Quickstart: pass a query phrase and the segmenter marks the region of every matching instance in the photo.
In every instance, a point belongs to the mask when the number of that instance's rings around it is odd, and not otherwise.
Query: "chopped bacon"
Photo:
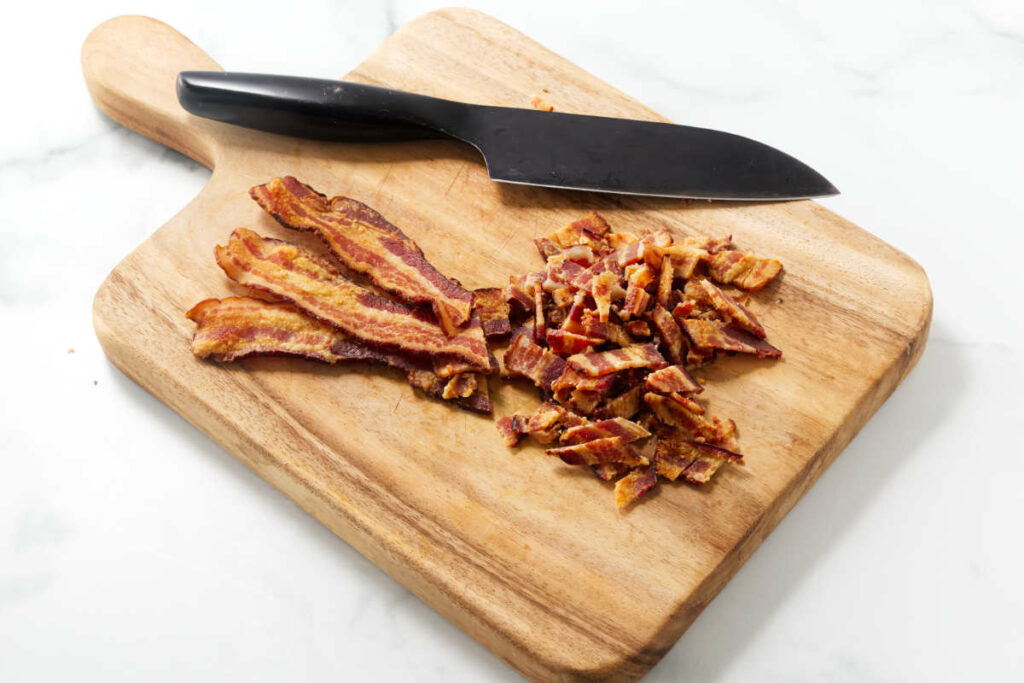
[[[629,466],[618,462],[610,462],[592,466],[591,467],[597,477],[603,481],[612,481],[625,474],[630,470]]]
[[[578,412],[584,415],[591,415],[603,398],[602,392],[574,389],[570,394],[567,404]]]
[[[556,400],[563,402],[568,401],[574,390],[599,393],[602,397],[610,391],[618,379],[617,375],[611,374],[598,377],[591,377],[583,375],[567,365],[561,375],[551,383],[551,390]]]
[[[671,292],[674,275],[674,268],[671,259],[663,259],[661,265],[655,299],[657,305],[666,309],[669,307],[669,297]]]
[[[548,345],[554,353],[564,356],[584,352],[588,347],[600,345],[605,340],[598,338],[594,338],[576,334],[560,329],[554,329],[547,332],[547,341]]]
[[[610,462],[619,462],[634,467],[648,465],[648,460],[637,452],[623,437],[609,437],[563,447],[547,449],[546,454],[561,458],[568,465],[599,465]]]
[[[443,329],[451,336],[470,319],[474,295],[440,273],[427,260],[418,246],[400,230],[373,209],[353,199],[337,196],[330,199],[288,175],[251,188],[250,196],[283,226],[300,231],[314,231],[322,238],[335,256],[349,269],[367,276],[378,286],[410,304],[430,304]]]
[[[690,434],[697,438],[708,440],[715,438],[715,428],[713,424],[703,417],[703,409],[698,406],[699,411],[692,409],[696,404],[682,395],[675,393],[666,396],[654,393],[646,393],[643,398],[653,412],[663,423],[686,430]]]
[[[625,331],[634,339],[649,339],[652,333],[650,327],[646,321],[642,320],[634,320],[625,324],[624,327]]]
[[[506,299],[505,291],[500,288],[484,288],[474,290],[474,306],[478,313],[485,337],[489,338],[505,336],[511,332],[511,325],[509,320],[510,312],[510,307]]]
[[[632,233],[626,232],[610,232],[605,235],[605,237],[611,249],[617,250],[630,244],[639,241],[639,237]]]
[[[567,261],[582,267],[588,267],[594,263],[596,259],[593,247],[588,244],[572,245],[561,252],[561,256]]]
[[[684,243],[682,244],[675,244],[661,249],[662,256],[669,258],[673,265],[676,277],[687,278],[692,277],[697,265],[709,258],[708,252],[702,249]]]
[[[653,461],[657,474],[671,481],[676,481],[693,462],[692,451],[684,445],[687,441],[686,435],[677,429],[661,428],[658,433],[658,439],[653,457]]]
[[[716,445],[688,440],[685,444],[693,454],[693,461],[682,475],[687,482],[699,485],[706,484],[723,464],[730,461],[741,461],[743,456]]]
[[[760,339],[764,339],[766,335],[764,328],[750,311],[707,279],[702,279],[699,283],[706,293],[714,308],[733,324],[749,332]]]
[[[633,417],[639,410],[641,405],[643,392],[643,386],[638,385],[615,397],[606,400],[605,404],[595,411],[594,416],[597,419],[604,419],[616,417],[620,417],[628,419]]]
[[[426,361],[358,342],[335,328],[309,316],[290,303],[273,303],[249,297],[232,297],[221,300],[207,299],[197,304],[185,315],[198,324],[192,343],[192,351],[197,357],[226,362],[252,355],[288,355],[313,359],[333,364],[342,361],[361,361],[394,367],[405,371],[410,383],[436,398],[451,399],[460,406],[476,412],[491,413],[490,403],[480,401],[475,390],[460,396],[444,396],[442,387],[448,383],[434,375]]]
[[[676,392],[682,393],[686,392],[699,393],[703,391],[703,387],[690,375],[682,365],[673,365],[649,374],[646,379],[646,386],[649,391],[665,394]]]
[[[333,325],[362,342],[421,356],[455,356],[469,363],[479,371],[490,372],[493,367],[480,324],[460,328],[454,336],[448,336],[429,315],[413,307],[377,295],[343,278],[330,266],[308,251],[281,241],[262,237],[251,231],[239,227],[233,232],[226,246],[216,246],[217,263],[230,278],[243,285],[268,292],[293,303],[305,312]]]
[[[616,272],[606,271],[594,277],[591,283],[591,293],[594,298],[600,321],[604,323],[608,321],[612,301],[619,289],[619,276]]]
[[[654,464],[659,475],[673,481],[681,476],[688,482],[699,485],[707,483],[723,463],[730,461],[742,461],[742,455],[713,444],[689,440],[681,431],[675,430],[669,433],[661,433],[653,458]]]
[[[673,316],[664,308],[657,303],[651,313],[651,319],[662,338],[663,346],[670,361],[675,364],[682,364],[685,359],[685,353],[688,349],[688,345],[680,328]]]
[[[624,418],[617,417],[589,424],[582,425],[569,429],[563,433],[560,440],[564,443],[573,444],[609,437],[621,437],[628,443],[649,437],[651,433],[639,425]]]
[[[782,357],[782,352],[767,342],[743,330],[719,321],[691,319],[682,321],[686,331],[696,347],[701,347],[705,349],[717,349],[752,354],[759,358],[778,358]]]
[[[712,421],[715,428],[715,435],[713,442],[718,445],[732,451],[738,451],[738,444],[735,437],[736,433],[736,427],[735,422],[731,419],[722,420],[715,416]]]
[[[541,273],[528,273],[519,275],[511,275],[509,278],[509,283],[506,289],[506,301],[515,305],[519,314],[533,311],[534,307],[534,302],[532,282],[538,277],[542,277]]]
[[[506,372],[509,376],[523,376],[528,378],[545,391],[551,391],[551,383],[565,372],[566,361],[548,350],[541,347],[532,342],[524,330],[520,330],[514,337],[504,357],[504,364]]]
[[[620,314],[623,320],[639,317],[642,313],[646,311],[653,297],[641,287],[630,284],[627,289],[626,297],[621,309]]]
[[[517,446],[523,436],[528,433],[528,417],[517,413],[511,416],[506,416],[499,419],[496,424],[497,429],[501,435],[507,446],[512,447]]]
[[[735,251],[722,251],[714,255],[709,265],[708,271],[712,279],[723,284],[731,284],[748,291],[756,291],[764,287],[780,273],[783,265],[777,260],[757,257],[750,253],[742,253]]]
[[[659,369],[669,365],[652,344],[634,344],[623,348],[586,354],[578,354],[570,357],[567,362],[575,369],[589,376],[599,376],[632,368],[642,368]]]
[[[545,259],[575,245],[584,244],[596,245],[602,243],[602,237],[609,229],[607,222],[598,214],[592,213],[546,236],[535,240],[538,250]]]
[[[442,393],[442,398],[446,399],[463,398],[467,398],[476,392],[478,387],[477,375],[474,373],[464,373],[453,376],[449,379]]]
[[[644,495],[657,484],[657,475],[653,467],[636,468],[615,483],[615,503],[617,508],[621,509],[627,507]]]
[[[561,432],[566,429],[587,423],[585,419],[567,410],[558,404],[548,401],[543,404],[532,414],[525,417],[525,432],[531,435],[541,443],[546,444],[557,441]]]
[[[534,316],[533,341],[538,344],[544,342],[546,335],[546,329],[547,329],[544,312],[544,292],[542,287],[539,282],[533,283],[534,303]]]

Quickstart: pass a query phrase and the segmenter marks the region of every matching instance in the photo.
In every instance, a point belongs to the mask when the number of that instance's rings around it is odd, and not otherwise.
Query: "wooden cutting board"
[[[911,258],[813,202],[735,204],[575,193],[491,183],[476,151],[452,140],[370,145],[313,143],[239,129],[189,116],[177,104],[174,87],[177,71],[220,67],[172,28],[150,18],[119,17],[96,28],[81,53],[88,88],[100,109],[128,127],[178,150],[214,170],[198,197],[117,266],[95,296],[95,332],[113,363],[232,453],[439,612],[531,679],[637,678],[655,664],[912,368],[923,350],[931,313],[931,293],[925,274]],[[746,465],[725,467],[705,490],[667,483],[630,511],[616,511],[610,487],[529,445],[512,452],[500,440],[491,421],[418,396],[397,373],[359,366],[329,367],[294,359],[253,359],[226,366],[198,361],[188,351],[193,328],[183,313],[200,299],[239,292],[214,264],[213,247],[238,226],[312,246],[314,240],[280,228],[246,195],[249,186],[289,173],[327,193],[352,196],[376,208],[415,239],[440,270],[472,287],[491,286],[542,264],[530,240],[594,209],[604,214],[615,229],[668,228],[678,236],[732,234],[740,246],[784,261],[785,276],[755,297],[753,307],[786,357],[780,362],[728,357],[704,373],[712,412],[736,418]],[[478,103],[526,107],[538,92],[560,111],[660,120],[658,115],[500,22],[475,11],[445,9],[407,23],[346,79]],[[534,391],[495,379],[491,383],[498,416],[538,402]]]

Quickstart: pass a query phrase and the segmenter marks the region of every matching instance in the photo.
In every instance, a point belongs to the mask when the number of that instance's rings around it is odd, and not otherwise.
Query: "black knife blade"
[[[177,77],[178,100],[190,114],[277,134],[332,141],[377,141],[450,136],[475,146],[484,157],[491,180],[572,189],[676,197],[740,200],[785,200],[838,194],[838,190],[820,174],[793,157],[754,140],[724,132],[681,125],[503,107],[476,105],[350,82],[274,75],[188,70]]]

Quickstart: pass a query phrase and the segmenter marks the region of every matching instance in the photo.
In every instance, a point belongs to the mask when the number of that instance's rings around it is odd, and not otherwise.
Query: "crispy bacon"
[[[371,208],[353,199],[341,196],[329,198],[288,175],[250,189],[250,196],[283,226],[300,231],[314,231],[322,238],[335,256],[349,269],[367,276],[377,285],[403,301],[412,304],[430,304],[444,331],[451,336],[469,320],[473,304],[473,294],[440,273],[427,260],[418,246],[400,230]]]
[[[410,306],[377,295],[343,278],[330,266],[308,251],[281,241],[262,237],[251,231],[239,227],[233,232],[226,246],[216,246],[217,263],[230,278],[243,285],[268,292],[293,303],[307,313],[334,326],[364,343],[421,356],[453,356],[470,363],[477,371],[490,372],[493,367],[480,324],[459,329],[454,336],[448,336],[429,315]]]
[[[555,403],[548,401],[537,408],[535,412],[526,418],[525,432],[531,435],[542,444],[548,444],[557,441],[562,431],[586,423],[586,419],[569,411]]]
[[[501,417],[496,423],[496,427],[508,447],[514,447],[519,443],[522,437],[528,433],[528,417],[517,413],[510,416]]]
[[[633,467],[649,465],[647,458],[637,453],[633,447],[622,437],[610,437],[562,447],[547,449],[546,454],[561,458],[568,465],[599,465],[610,462],[619,462]]]
[[[564,356],[580,353],[592,346],[597,346],[603,343],[604,339],[594,338],[568,332],[563,329],[552,329],[547,332],[547,341],[548,345],[554,353]]]
[[[506,301],[514,306],[518,309],[516,313],[520,314],[534,311],[533,283],[537,277],[542,277],[541,273],[527,273],[519,275],[510,275],[509,279],[509,283],[506,289]]]
[[[556,355],[532,342],[525,330],[520,330],[515,335],[504,357],[504,364],[506,372],[509,376],[523,376],[528,378],[545,391],[551,391],[551,383],[565,371],[566,361]]]
[[[699,283],[707,295],[713,307],[734,325],[749,332],[760,339],[764,339],[766,335],[764,328],[751,312],[707,279],[702,279]]]
[[[628,419],[633,417],[639,410],[642,402],[643,386],[638,385],[615,397],[606,400],[604,405],[595,410],[594,414],[594,418],[599,419],[606,419],[616,417],[620,417]]]
[[[657,476],[653,467],[636,468],[615,483],[615,503],[617,508],[621,509],[628,506],[644,495],[657,484]]]
[[[621,437],[628,443],[649,437],[651,433],[639,425],[624,418],[617,417],[589,424],[582,425],[569,429],[563,433],[560,440],[564,443],[571,444],[581,443],[602,438],[615,437]]]
[[[658,432],[658,439],[653,457],[653,462],[658,475],[675,482],[693,462],[693,455],[691,449],[685,447],[686,435],[677,429],[662,428]]]
[[[666,309],[669,307],[669,297],[671,292],[674,275],[674,268],[671,259],[662,259],[661,266],[655,298],[656,305]]]
[[[451,377],[446,384],[441,397],[445,399],[467,398],[475,393],[478,387],[478,376],[474,373],[463,373]]]
[[[484,334],[486,338],[502,337],[511,333],[510,314],[510,307],[506,299],[505,291],[500,288],[481,288],[474,291],[474,306],[478,313]]]
[[[661,422],[684,430],[696,438],[711,439],[715,438],[715,428],[713,424],[703,417],[703,409],[698,406],[699,411],[693,409],[696,404],[682,395],[675,393],[665,396],[650,392],[643,395],[644,400]]]
[[[682,393],[686,392],[699,393],[703,391],[703,387],[690,375],[682,365],[673,365],[649,374],[646,379],[646,386],[649,391],[665,394],[676,392]]]
[[[651,295],[642,288],[634,285],[630,284],[627,290],[626,296],[621,309],[620,314],[623,320],[639,317],[642,313],[646,311],[652,299]]]
[[[597,477],[603,481],[612,481],[625,474],[630,470],[629,466],[618,462],[610,462],[592,466],[591,467]]]
[[[575,389],[570,394],[567,404],[579,413],[587,416],[591,415],[603,398],[603,393],[595,391],[591,391]]]
[[[575,245],[584,244],[599,244],[603,241],[602,237],[609,229],[607,222],[598,214],[592,213],[546,236],[535,240],[538,250],[545,259]]]
[[[649,339],[652,333],[650,327],[646,321],[642,320],[634,320],[627,323],[623,326],[626,332],[634,339]]]
[[[621,292],[619,285],[619,276],[616,272],[606,271],[594,277],[591,283],[591,293],[595,301],[596,308],[598,312],[600,321],[604,323],[608,321],[612,301],[616,294]]]
[[[686,439],[685,433],[675,430],[661,434],[653,457],[654,465],[659,475],[674,482],[681,476],[688,482],[699,485],[707,483],[722,464],[729,461],[742,462],[742,455],[713,444]]]
[[[685,319],[683,324],[687,333],[696,347],[701,347],[705,349],[717,349],[752,354],[759,358],[779,358],[783,355],[781,351],[767,342],[743,330],[719,321],[692,319]]]
[[[652,344],[634,344],[623,348],[586,354],[579,354],[569,357],[568,362],[571,367],[589,376],[599,376],[632,368],[642,368],[659,369],[669,365]]]
[[[449,383],[435,376],[426,361],[358,342],[335,328],[309,316],[290,303],[273,303],[249,297],[232,297],[221,300],[208,299],[198,303],[185,315],[198,324],[191,347],[196,356],[222,362],[231,361],[251,355],[288,355],[313,359],[332,364],[341,361],[361,361],[405,370],[409,383],[436,398],[450,399],[466,409],[489,414],[491,410],[485,382],[480,390],[473,379],[473,391],[463,391],[456,395],[444,395],[444,387]]]
[[[573,390],[579,390],[600,393],[602,396],[612,389],[618,379],[617,374],[609,374],[597,377],[592,377],[581,374],[570,366],[566,365],[562,374],[552,382],[551,389],[556,399],[562,402],[567,401]]]
[[[777,260],[757,257],[750,253],[742,253],[735,251],[721,251],[713,256],[710,262],[708,270],[712,279],[723,284],[732,284],[748,291],[756,291],[764,287],[780,273],[783,265]]]
[[[657,303],[651,313],[651,319],[662,338],[663,346],[670,361],[675,364],[680,364],[684,362],[688,345],[679,326],[672,315],[664,308]]]

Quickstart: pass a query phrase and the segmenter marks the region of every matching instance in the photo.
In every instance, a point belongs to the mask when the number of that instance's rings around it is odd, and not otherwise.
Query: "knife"
[[[717,130],[654,122],[470,104],[352,82],[274,75],[213,71],[184,71],[177,76],[177,96],[184,109],[195,115],[266,132],[327,141],[374,141],[419,139],[447,136],[472,144],[483,155],[491,180],[568,189],[660,196],[730,200],[786,200],[838,194],[838,190],[820,174],[793,157],[757,141]]]

